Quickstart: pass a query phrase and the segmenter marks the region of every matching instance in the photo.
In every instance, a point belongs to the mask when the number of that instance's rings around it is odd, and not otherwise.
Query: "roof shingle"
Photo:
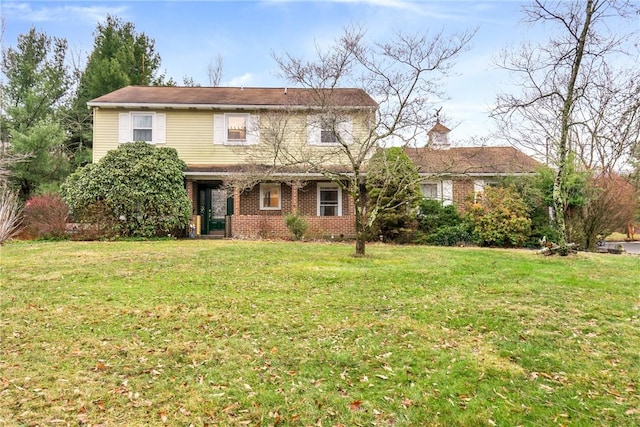
[[[412,160],[422,174],[451,174],[455,175],[466,174],[512,174],[533,173],[542,165],[537,160],[512,147],[485,147],[454,147],[447,149],[415,148],[406,148],[405,152]]]
[[[258,108],[290,106],[301,107],[317,107],[323,105],[328,105],[340,107],[376,108],[377,104],[364,90],[355,88],[343,88],[329,89],[318,91],[310,89],[294,88],[253,88],[231,87],[171,87],[149,86],[127,86],[87,102],[89,106],[140,106],[151,105],[208,107],[225,106],[253,106]]]

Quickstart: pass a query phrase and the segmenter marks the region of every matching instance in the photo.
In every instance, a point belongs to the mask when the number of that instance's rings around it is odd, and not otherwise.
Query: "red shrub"
[[[69,208],[62,200],[59,195],[47,194],[33,197],[26,202],[23,212],[24,218],[23,224],[24,226],[23,236],[28,238],[47,239],[55,239],[64,238],[66,225],[69,215]]]

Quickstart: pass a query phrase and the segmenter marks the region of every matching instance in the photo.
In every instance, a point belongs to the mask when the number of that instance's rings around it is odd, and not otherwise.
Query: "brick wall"
[[[250,215],[233,215],[231,218],[231,229],[233,237],[238,238],[288,238],[292,237],[284,221],[284,215],[280,216]],[[355,236],[354,218],[352,216],[332,217],[302,216],[309,226],[304,237],[312,239],[318,238],[339,240],[345,238],[351,238]]]
[[[463,211],[464,207],[464,202],[474,195],[474,180],[470,179],[455,179],[453,182],[453,201],[458,207],[458,211]]]
[[[285,184],[281,184],[281,210],[260,210],[260,186],[259,184],[248,190],[246,190],[240,193],[240,215],[247,215],[278,216],[285,215],[291,211],[291,187]]]

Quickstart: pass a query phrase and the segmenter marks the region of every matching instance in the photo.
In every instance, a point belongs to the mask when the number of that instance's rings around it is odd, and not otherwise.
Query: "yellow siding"
[[[200,164],[231,165],[266,157],[273,151],[260,149],[256,146],[234,146],[214,144],[213,140],[214,122],[214,111],[192,110],[167,110],[157,110],[157,113],[166,113],[166,143],[158,146],[174,147],[178,152],[179,157],[188,164]],[[285,125],[287,130],[284,143],[297,152],[303,151],[336,152],[335,147],[327,147],[307,146],[306,113],[302,113],[297,117],[288,117],[285,124],[268,113],[260,113],[261,125],[260,138],[263,143],[267,142],[270,132],[266,130]],[[119,114],[129,110],[100,108],[94,110],[94,126],[93,161],[96,162],[106,155],[107,151],[118,148],[119,124]],[[362,116],[353,119],[354,144],[358,144],[359,139],[366,134],[363,124]],[[272,125],[274,120],[279,121],[278,125]],[[339,164],[335,156],[331,158]]]

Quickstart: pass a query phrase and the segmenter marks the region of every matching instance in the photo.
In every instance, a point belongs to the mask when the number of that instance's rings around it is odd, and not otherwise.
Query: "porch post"
[[[238,186],[234,184],[233,189],[233,203],[234,215],[239,215],[241,214],[240,209],[240,190]]]
[[[292,193],[291,208],[291,212],[294,213],[299,210],[299,195],[298,193],[301,186],[299,181],[295,181],[290,184]]]

